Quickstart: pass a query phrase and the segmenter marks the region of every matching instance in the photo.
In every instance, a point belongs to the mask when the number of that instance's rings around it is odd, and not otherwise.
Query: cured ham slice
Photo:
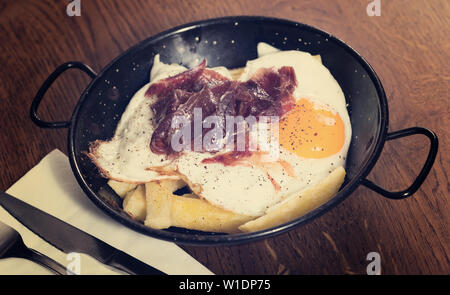
[[[146,97],[156,96],[156,101],[151,107],[155,116],[156,128],[151,138],[150,147],[154,153],[169,155],[175,153],[170,144],[173,135],[178,131],[180,127],[173,127],[172,121],[176,117],[183,116],[185,122],[193,123],[195,109],[201,108],[202,119],[213,115],[218,117],[220,127],[225,131],[226,116],[241,116],[245,118],[249,116],[275,116],[281,117],[294,107],[295,103],[293,93],[297,85],[295,73],[292,67],[285,66],[278,69],[268,68],[261,68],[248,80],[243,82],[231,80],[212,70],[206,68],[206,59],[200,65],[174,76],[162,80],[152,84],[146,92]]]

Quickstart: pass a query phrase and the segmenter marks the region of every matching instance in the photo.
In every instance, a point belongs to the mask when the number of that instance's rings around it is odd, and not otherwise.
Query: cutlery
[[[87,254],[93,257],[102,263],[113,267],[130,274],[157,274],[159,275],[166,274],[119,250],[113,247],[91,235],[82,231],[81,230],[26,203],[6,193],[0,191],[0,203],[8,212],[29,229],[46,241],[65,253],[69,253],[74,252]]]
[[[43,266],[56,274],[62,275],[70,273],[65,267],[54,260],[33,249],[29,248],[25,245],[21,236],[15,229],[4,223],[0,221],[0,259],[13,257],[18,258],[22,258],[30,260]]]

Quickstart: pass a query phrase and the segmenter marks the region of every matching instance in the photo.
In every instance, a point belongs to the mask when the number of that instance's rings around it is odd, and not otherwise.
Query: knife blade
[[[143,262],[83,231],[63,221],[4,192],[0,191],[0,205],[26,227],[43,239],[65,253],[77,252],[86,254],[96,259],[102,263],[113,267],[130,274],[146,275],[150,274],[161,275],[166,274],[161,271]]]

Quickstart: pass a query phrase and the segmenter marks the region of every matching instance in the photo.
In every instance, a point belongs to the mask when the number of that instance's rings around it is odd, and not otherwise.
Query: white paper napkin
[[[54,150],[45,157],[23,177],[7,190],[8,193],[86,232],[150,265],[168,274],[213,274],[209,270],[189,255],[174,243],[159,240],[136,232],[126,227],[108,216],[98,208],[86,197],[76,181],[70,166],[68,158],[59,150]],[[123,274],[110,267],[103,265],[93,258],[84,254],[69,256],[46,242],[23,226],[0,206],[0,220],[18,230],[27,246],[36,250],[73,269],[79,266],[80,274]],[[46,269],[32,262],[17,258],[0,259],[0,274],[51,274]]]

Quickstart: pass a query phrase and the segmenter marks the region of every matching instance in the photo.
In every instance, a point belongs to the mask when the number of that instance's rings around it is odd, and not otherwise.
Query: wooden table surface
[[[425,182],[414,196],[400,201],[388,200],[362,186],[335,209],[302,227],[273,238],[243,245],[213,247],[181,246],[189,253],[216,274],[365,274],[368,263],[366,257],[369,252],[378,252],[381,257],[381,274],[450,274],[449,223],[450,219],[448,174],[450,155],[448,143],[450,120],[449,88],[450,72],[450,2],[446,0],[381,0],[381,16],[368,16],[366,10],[369,0],[248,0],[244,1],[106,0],[81,0],[81,16],[69,17],[65,11],[69,1],[39,0],[0,0],[0,169],[0,189],[5,190],[21,177],[45,155],[55,148],[67,152],[67,129],[47,130],[36,127],[30,120],[29,109],[31,101],[44,80],[59,65],[67,61],[78,60],[86,63],[98,72],[114,58],[131,46],[159,32],[184,23],[210,18],[234,15],[262,15],[288,19],[312,25],[331,33],[348,43],[368,60],[381,79],[388,97],[391,131],[414,126],[423,126],[434,130],[440,138],[440,149],[434,166]],[[379,160],[369,178],[384,187],[395,190],[405,189],[416,176],[423,164],[429,145],[424,137],[415,136],[387,143]],[[69,71],[60,78],[48,92],[40,109],[41,117],[50,120],[65,120],[69,118],[76,103],[90,79],[79,71]]]

